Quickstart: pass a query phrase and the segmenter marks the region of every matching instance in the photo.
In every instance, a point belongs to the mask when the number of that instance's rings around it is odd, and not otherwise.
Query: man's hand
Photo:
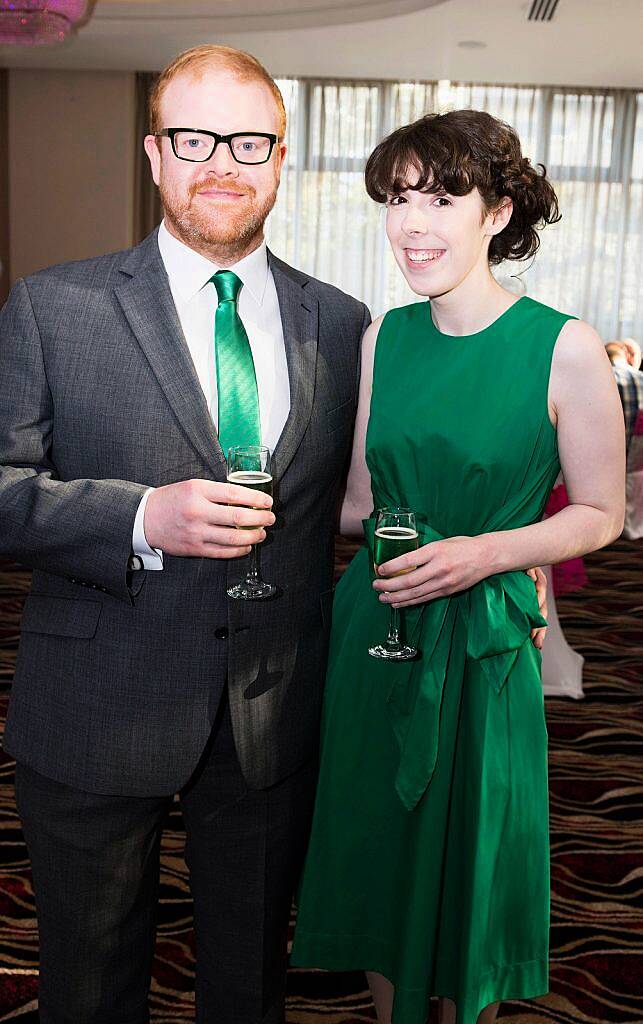
[[[192,479],[158,488],[150,493],[145,510],[144,529],[146,540],[150,546],[172,555],[226,559],[242,557],[249,553],[251,545],[261,543],[266,537],[265,528],[274,524],[276,518],[271,511],[272,498],[258,491],[234,484]]]
[[[525,571],[534,580],[536,587],[539,609],[542,616],[546,619],[548,614],[547,595],[547,579],[545,574],[539,566]],[[533,628],[530,635],[534,646],[539,649],[542,649],[547,627]]]

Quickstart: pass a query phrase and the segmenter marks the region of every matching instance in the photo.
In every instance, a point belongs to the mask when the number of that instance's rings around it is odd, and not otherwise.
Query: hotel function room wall
[[[57,262],[80,259],[124,248],[132,244],[133,226],[135,75],[125,72],[58,71],[13,69],[9,71],[8,93],[10,281]]]

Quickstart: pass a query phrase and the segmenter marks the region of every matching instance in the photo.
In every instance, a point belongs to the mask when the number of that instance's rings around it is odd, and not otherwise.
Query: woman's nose
[[[414,236],[426,234],[428,227],[427,219],[420,211],[414,210],[409,210],[402,222],[402,228],[405,234]]]

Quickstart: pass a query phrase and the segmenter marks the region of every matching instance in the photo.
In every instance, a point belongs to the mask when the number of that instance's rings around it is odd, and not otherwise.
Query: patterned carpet
[[[499,1019],[514,1024],[643,1024],[643,629],[643,570],[640,543],[622,540],[587,560],[589,587],[558,600],[559,614],[569,642],[586,657],[584,701],[547,700],[550,741],[552,852],[552,953],[550,994],[534,1002],[504,1003]],[[12,764],[5,756],[0,763],[0,1021],[37,1022],[37,936],[29,867],[13,802]],[[181,821],[178,811],[171,815],[164,839],[160,922],[151,1003],[153,1024],[193,1021],[191,909],[184,862]],[[294,970],[289,973],[288,1024],[355,1024],[376,1019],[362,974],[335,975]],[[4,713],[18,640],[20,615],[29,576],[13,565],[0,565],[0,696]],[[340,548],[338,566],[344,564],[349,549]]]

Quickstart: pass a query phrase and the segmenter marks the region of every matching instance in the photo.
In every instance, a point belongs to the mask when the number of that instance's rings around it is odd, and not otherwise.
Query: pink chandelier
[[[24,45],[28,46],[61,42],[89,19],[96,0],[0,0],[0,45]]]

